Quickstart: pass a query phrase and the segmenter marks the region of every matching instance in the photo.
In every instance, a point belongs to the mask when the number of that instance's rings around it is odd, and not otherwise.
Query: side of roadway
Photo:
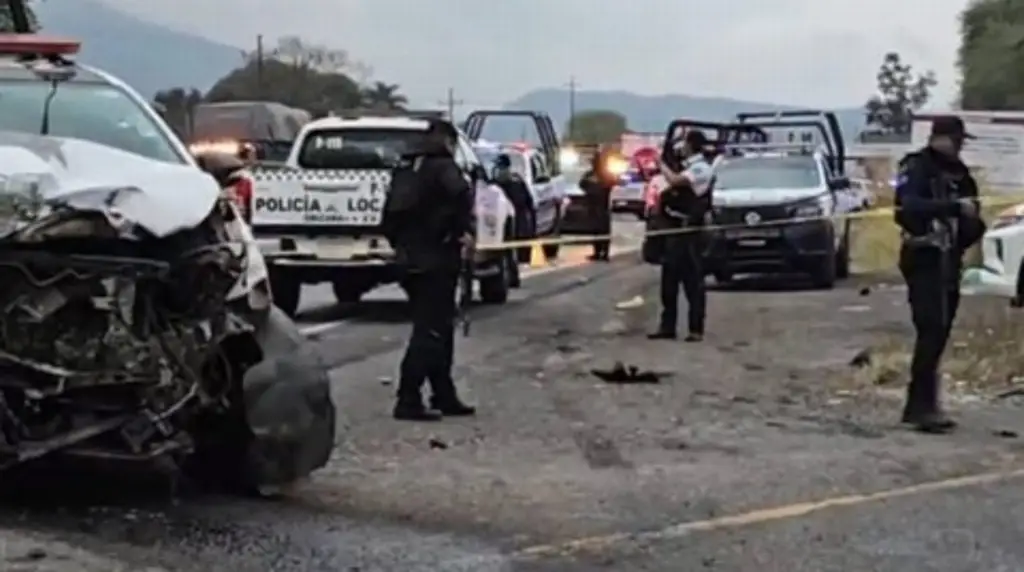
[[[46,535],[15,530],[8,527],[0,527],[0,569],[4,572],[126,572],[130,570],[142,572],[162,572],[161,568],[130,568],[122,562],[100,554],[67,544],[52,535]]]

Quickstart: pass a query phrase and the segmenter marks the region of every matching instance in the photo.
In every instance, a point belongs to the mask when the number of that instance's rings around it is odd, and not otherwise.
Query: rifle
[[[474,270],[474,253],[471,249],[462,259],[460,264],[459,279],[459,294],[457,306],[458,312],[458,319],[462,325],[462,332],[464,337],[468,337],[470,332],[471,325],[471,321],[469,313],[469,308],[472,302],[473,292]]]
[[[933,243],[939,250],[939,275],[941,291],[940,304],[940,316],[944,328],[948,326],[950,318],[948,305],[950,280],[952,279],[950,266],[953,249],[958,248],[958,217],[950,217],[943,220],[933,220]],[[958,199],[950,194],[950,181],[945,177],[940,176],[932,180],[932,189],[935,197],[944,201],[950,201]],[[959,276],[955,283],[958,288]]]

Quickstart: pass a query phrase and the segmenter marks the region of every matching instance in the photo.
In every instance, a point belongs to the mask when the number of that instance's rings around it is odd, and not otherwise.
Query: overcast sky
[[[503,103],[531,89],[563,86],[574,74],[582,89],[621,89],[647,94],[675,93],[722,96],[777,103],[829,106],[861,105],[873,89],[875,74],[885,51],[895,50],[916,67],[934,70],[941,81],[934,106],[946,107],[956,92],[955,54],[958,43],[957,16],[968,0],[320,0],[104,0],[110,4],[157,22],[239,46],[252,46],[258,33],[270,38],[291,34],[349,51],[352,57],[371,65],[377,78],[399,84],[415,103],[428,106],[443,98],[449,85],[469,104]]]

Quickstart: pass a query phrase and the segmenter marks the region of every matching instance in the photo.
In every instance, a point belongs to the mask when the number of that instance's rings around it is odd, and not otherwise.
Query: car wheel
[[[495,274],[485,277],[480,280],[480,298],[482,303],[487,304],[503,304],[507,302],[511,285],[509,268],[509,264],[515,262],[510,260],[506,257],[497,264],[498,270]]]
[[[290,317],[295,317],[300,300],[301,290],[301,283],[293,276],[271,264],[268,271],[271,292],[274,304]]]
[[[365,288],[363,284],[356,284],[340,280],[332,281],[332,287],[336,300],[340,304],[351,304],[359,302],[361,298],[369,289]]]
[[[812,280],[816,288],[823,289],[832,289],[835,285],[837,278],[837,255],[834,253],[823,257],[818,266],[812,273]]]
[[[1018,269],[1018,274],[1016,284],[1015,296],[1010,301],[1010,306],[1014,308],[1020,308],[1024,307],[1024,259],[1022,259]]]
[[[715,281],[717,285],[726,285],[730,284],[733,280],[733,273],[730,271],[716,271],[712,274]]]
[[[850,227],[848,221],[844,227],[844,234],[838,251],[836,254],[836,274],[837,278],[844,279],[849,277],[850,273]]]

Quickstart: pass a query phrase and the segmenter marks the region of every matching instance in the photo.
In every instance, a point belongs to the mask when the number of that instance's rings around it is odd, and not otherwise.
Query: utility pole
[[[455,121],[455,109],[460,106],[464,105],[465,101],[460,99],[456,99],[454,88],[448,88],[445,100],[437,103],[445,106],[447,110],[449,120],[453,122]]]
[[[576,95],[576,92],[578,85],[573,75],[568,83],[569,95],[569,126],[568,124],[569,130],[568,137],[569,141],[573,141],[575,134]]]
[[[261,34],[256,36],[256,70],[257,92],[260,100],[265,99],[264,78],[264,56],[263,35]]]

